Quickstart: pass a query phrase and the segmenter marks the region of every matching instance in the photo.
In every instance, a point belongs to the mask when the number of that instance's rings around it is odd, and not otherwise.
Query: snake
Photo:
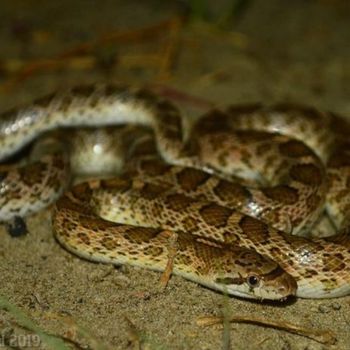
[[[348,234],[350,205],[350,161],[349,124],[344,118],[329,112],[322,112],[310,107],[284,104],[269,106],[257,104],[231,106],[224,111],[216,109],[209,111],[191,125],[174,104],[152,93],[146,89],[119,84],[82,86],[40,98],[28,105],[3,112],[0,117],[0,221],[4,223],[29,216],[53,204],[52,226],[56,240],[71,252],[91,261],[136,266],[163,272],[170,260],[170,251],[174,249],[172,272],[206,287],[235,296],[256,299],[283,300],[289,296],[305,298],[332,298],[350,294],[350,239]],[[133,154],[120,175],[111,166],[112,177],[92,179],[71,186],[71,143],[82,143],[74,134],[63,142],[56,142],[58,129],[59,137],[70,135],[72,128],[107,128],[93,148],[97,159],[103,162],[104,140],[112,138],[108,128],[125,124],[141,126],[152,131],[151,141],[137,143],[133,131],[124,133],[129,143],[124,152]],[[18,156],[37,140],[40,146],[32,145],[32,154],[26,162],[18,161]],[[86,150],[82,147],[85,157],[80,163],[90,162]]]

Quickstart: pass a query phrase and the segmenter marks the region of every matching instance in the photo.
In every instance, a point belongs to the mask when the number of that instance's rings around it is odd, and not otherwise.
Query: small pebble
[[[326,314],[330,312],[330,307],[328,305],[322,304],[320,306],[319,304],[318,311],[321,313]]]
[[[341,309],[341,305],[339,303],[335,302],[328,305],[326,304],[322,304],[318,306],[318,311],[321,313],[325,314],[329,313],[334,310],[335,310],[337,311]]]
[[[335,302],[331,305],[334,311],[335,309],[336,311],[341,309],[341,305],[339,303]]]

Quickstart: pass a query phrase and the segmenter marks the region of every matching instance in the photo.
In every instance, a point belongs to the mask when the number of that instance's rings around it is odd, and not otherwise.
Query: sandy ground
[[[159,349],[349,349],[350,297],[330,300],[295,300],[285,304],[260,303],[226,297],[174,276],[163,293],[156,290],[159,274],[133,268],[116,268],[84,261],[63,250],[52,237],[49,210],[28,219],[29,234],[20,238],[10,238],[3,228],[0,232],[0,293],[23,310],[49,333],[66,336],[77,340],[81,348],[97,349],[98,345],[75,334],[75,323],[82,325],[93,338],[113,349],[134,349],[136,345],[131,335],[133,327],[143,340],[142,348]],[[350,116],[350,69],[349,22],[350,8],[346,1],[273,1],[255,0],[236,22],[232,32],[219,33],[202,26],[191,26],[184,29],[182,44],[173,74],[163,83],[189,93],[195,94],[223,106],[230,103],[263,101],[269,103],[276,101],[291,101],[314,105],[322,109],[328,109]],[[47,57],[111,30],[135,28],[154,24],[171,16],[176,6],[164,5],[159,1],[73,1],[48,2],[44,1],[18,1],[0,3],[0,25],[1,59]],[[36,75],[18,85],[10,92],[0,94],[0,105],[3,110],[57,88],[94,81],[160,82],[156,68],[148,67],[128,68],[122,65],[111,70],[99,69],[86,70],[70,69]],[[328,330],[334,332],[338,342],[331,346],[282,331],[244,324],[233,324],[228,334],[232,344],[225,348],[225,337],[222,329],[216,326],[206,328],[196,325],[197,317],[204,315],[223,315],[263,317],[267,320],[282,320],[317,330]],[[159,50],[158,43],[133,45],[119,44],[118,53],[144,53],[148,50]],[[11,323],[13,319],[7,312],[0,310],[0,335],[15,329],[16,335],[25,332]],[[26,36],[27,29],[35,32],[31,37]],[[65,320],[60,319],[57,315],[65,315]]]

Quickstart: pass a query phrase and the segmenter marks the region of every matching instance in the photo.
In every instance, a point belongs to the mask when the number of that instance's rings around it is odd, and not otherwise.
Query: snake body
[[[209,287],[235,295],[253,298],[280,299],[293,294],[308,298],[325,298],[346,295],[350,290],[350,238],[346,235],[350,210],[349,181],[350,177],[349,126],[344,120],[331,114],[294,106],[277,106],[273,107],[249,106],[231,107],[225,112],[213,111],[201,117],[189,133],[179,110],[169,102],[162,100],[144,90],[117,86],[95,86],[74,89],[64,94],[55,94],[36,101],[29,106],[4,113],[0,120],[1,147],[0,159],[5,160],[43,133],[60,127],[136,124],[150,127],[154,132],[157,150],[163,159],[145,158],[137,161],[124,175],[105,181],[83,183],[62,196],[69,171],[66,149],[61,147],[39,156],[28,165],[20,166],[3,165],[1,169],[0,198],[0,220],[5,221],[18,216],[24,217],[56,201],[53,217],[53,226],[57,240],[71,251],[91,260],[136,265],[163,271],[168,260],[169,246],[174,233],[176,250],[173,272]],[[311,240],[303,237],[311,230],[322,231],[325,221],[334,231],[345,232],[333,238]],[[238,177],[246,180],[237,182]]]

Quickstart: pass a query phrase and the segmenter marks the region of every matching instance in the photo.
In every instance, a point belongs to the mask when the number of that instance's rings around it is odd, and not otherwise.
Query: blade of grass
[[[63,340],[58,337],[48,334],[44,331],[31,320],[24,312],[7,300],[4,296],[0,295],[0,309],[6,310],[8,312],[14,317],[19,325],[35,333],[39,336],[42,341],[55,350],[71,350],[71,347],[67,346]]]

